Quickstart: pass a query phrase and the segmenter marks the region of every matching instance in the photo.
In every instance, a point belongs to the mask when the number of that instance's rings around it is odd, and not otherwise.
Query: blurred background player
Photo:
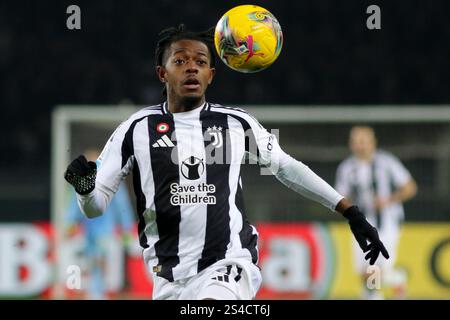
[[[371,127],[365,126],[354,126],[350,132],[349,145],[352,155],[343,161],[337,169],[336,184],[336,190],[350,199],[361,208],[369,222],[379,230],[380,237],[392,257],[388,260],[381,259],[376,263],[381,269],[382,286],[393,287],[396,298],[404,298],[407,279],[404,270],[395,270],[396,251],[400,233],[400,227],[404,217],[404,211],[402,203],[414,197],[417,191],[417,185],[409,172],[395,156],[385,151],[377,149],[375,133]],[[367,289],[366,280],[371,273],[367,273],[368,266],[360,249],[355,241],[353,241],[356,271],[361,275],[363,283],[363,299],[383,299],[382,291]]]
[[[132,238],[132,234],[134,223],[133,209],[125,183],[122,183],[106,212],[102,216],[95,219],[89,219],[84,216],[80,210],[77,203],[75,192],[73,192],[65,220],[67,228],[67,236],[72,237],[81,226],[84,238],[83,255],[87,262],[88,275],[87,296],[88,299],[105,299],[107,291],[106,278],[106,268],[108,248],[111,243],[119,234],[126,247]],[[85,151],[86,157],[95,162],[100,153],[97,149],[89,149]]]

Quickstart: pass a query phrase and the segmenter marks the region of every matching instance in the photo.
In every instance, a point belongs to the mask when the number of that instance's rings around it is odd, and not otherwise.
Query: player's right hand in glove
[[[369,260],[370,265],[373,265],[381,252],[383,256],[387,259],[390,257],[385,247],[379,238],[376,228],[371,225],[366,219],[364,215],[357,206],[350,206],[343,214],[343,216],[348,219],[351,230],[363,252],[368,252],[365,257],[366,260]],[[366,242],[369,241],[369,244]]]
[[[65,180],[71,184],[75,189],[76,192],[81,195],[86,195],[93,191],[95,187],[95,182],[97,170],[96,163],[92,161],[88,162],[85,156],[81,155],[71,162],[66,171],[64,175]]]

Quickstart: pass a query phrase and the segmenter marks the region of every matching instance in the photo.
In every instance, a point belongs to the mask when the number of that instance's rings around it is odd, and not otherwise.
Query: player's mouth
[[[189,78],[183,82],[183,85],[186,89],[191,90],[195,90],[200,88],[200,83],[197,79],[193,78]]]

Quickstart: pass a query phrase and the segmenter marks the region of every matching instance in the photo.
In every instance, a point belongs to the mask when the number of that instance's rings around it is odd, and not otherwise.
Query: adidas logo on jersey
[[[163,135],[162,138],[159,139],[151,146],[156,148],[159,147],[173,147],[175,146],[171,140],[166,136],[168,135]]]

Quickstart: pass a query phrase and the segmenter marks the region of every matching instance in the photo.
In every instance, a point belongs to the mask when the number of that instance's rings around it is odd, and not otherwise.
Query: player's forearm
[[[354,205],[353,204],[353,203],[346,198],[345,197],[339,201],[335,208],[335,212],[336,211],[342,214],[349,208]]]
[[[103,214],[106,210],[112,197],[106,192],[97,186],[92,192],[86,195],[81,195],[77,194],[77,198],[80,209],[86,217],[90,218],[94,218],[99,216]]]
[[[415,182],[416,181],[410,180],[409,182],[400,188],[395,192],[394,192],[388,200],[392,203],[397,203],[404,202],[409,200],[415,196],[417,192],[417,186]]]
[[[320,203],[331,210],[335,210],[338,204],[343,198],[339,193],[326,182],[311,170],[309,167],[287,155],[280,164],[280,167],[276,174],[277,178],[288,187],[309,199],[314,201]]]

